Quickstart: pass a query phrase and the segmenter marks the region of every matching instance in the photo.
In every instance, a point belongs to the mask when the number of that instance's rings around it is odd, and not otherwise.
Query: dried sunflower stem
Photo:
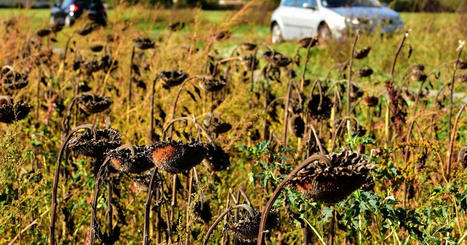
[[[305,62],[303,67],[302,74],[301,78],[300,91],[303,91],[305,79],[306,71],[308,63],[310,59],[310,51],[313,42],[311,41],[308,45],[306,52]]]
[[[113,178],[112,176],[107,184],[108,190],[108,195],[107,200],[108,204],[107,217],[108,228],[107,226],[109,236],[113,237],[112,230],[113,232],[113,227],[112,222],[113,224],[112,215],[113,211],[112,210],[112,201],[111,203],[113,192]],[[113,244],[113,238],[111,244]]]
[[[454,125],[451,136],[450,135],[450,140],[448,154],[449,154],[448,159],[448,163],[447,167],[446,176],[447,181],[449,181],[450,177],[452,160],[452,155],[453,147],[455,139],[457,129],[457,125],[460,118],[465,108],[465,105],[462,105],[460,110],[457,115],[455,120]]]
[[[252,206],[251,202],[249,198],[246,194],[243,188],[239,188],[239,191],[240,193],[243,197],[249,206]]]
[[[132,88],[132,75],[134,60],[135,52],[135,48],[133,45],[130,60],[130,66],[128,82],[128,86],[127,111],[127,122],[129,122],[130,115],[129,114],[131,107]]]
[[[265,225],[266,224],[268,215],[275,201],[279,196],[281,189],[287,184],[289,180],[295,176],[300,170],[306,167],[310,164],[316,161],[322,161],[331,167],[331,161],[325,156],[318,154],[312,156],[307,159],[290,173],[276,188],[274,192],[268,201],[262,213],[257,240],[257,245],[261,245],[263,241],[263,233]]]
[[[57,193],[60,171],[60,167],[61,159],[66,150],[66,146],[71,139],[73,135],[77,132],[82,129],[85,129],[92,130],[92,125],[86,124],[88,125],[83,125],[79,126],[72,131],[68,135],[65,139],[60,148],[59,153],[57,158],[56,167],[55,171],[53,184],[52,189],[51,211],[51,216],[49,230],[49,245],[55,245],[55,227],[56,215],[57,197]]]
[[[259,47],[256,47],[253,53],[253,54],[250,70],[251,70],[250,75],[250,77],[252,89],[254,88],[254,74],[255,68],[254,70],[255,65],[255,61],[257,56],[257,54]]]
[[[252,207],[248,205],[244,204],[239,204],[241,205],[236,205],[229,208],[220,215],[211,226],[208,230],[208,231],[204,240],[203,245],[207,245],[210,237],[214,230],[221,221],[223,220],[224,216],[225,216],[233,210],[238,209],[244,209],[249,213],[250,217],[254,217],[254,216],[256,213]]]
[[[190,230],[190,215],[189,210],[190,212],[191,198],[192,193],[193,175],[193,169],[190,170],[190,175],[188,179],[188,198],[186,206],[186,231],[188,231]],[[187,232],[187,236],[185,241],[185,245],[191,244],[190,243],[190,235],[192,235],[188,232]]]
[[[459,62],[463,49],[464,45],[460,45],[458,52],[456,61],[454,67],[454,69],[450,84],[450,94],[449,109],[448,124],[448,143],[452,141],[453,141],[453,139],[449,137],[451,135],[451,131],[452,121],[451,123],[452,118],[453,98],[453,94],[455,79],[457,69]],[[447,177],[449,181],[449,171],[448,174],[448,177]]]
[[[287,91],[285,108],[284,111],[284,121],[283,132],[282,145],[283,147],[287,147],[288,139],[288,123],[289,109],[288,111],[290,101],[291,93],[291,88],[293,84],[293,81],[292,81],[290,82],[289,82]]]
[[[151,142],[153,142],[154,128],[154,111],[155,93],[155,89],[156,83],[159,78],[159,74],[158,76],[157,74],[153,81],[152,85],[151,98],[151,106],[150,123],[149,140]]]
[[[99,187],[101,180],[102,182],[102,177],[110,159],[111,158],[106,158],[104,162],[99,169],[98,173],[96,177],[96,183],[94,188],[94,192],[91,204],[92,210],[91,215],[90,230],[91,228],[90,241],[90,245],[94,245],[95,244],[96,234],[97,225],[97,204],[99,193]]]
[[[263,140],[267,140],[268,136],[268,133],[269,123],[267,119],[267,108],[270,101],[269,100],[269,76],[268,74],[271,68],[271,67],[270,63],[266,68],[264,73],[265,79],[265,86],[263,90],[264,100],[264,105],[263,103],[264,109],[264,113],[263,128],[263,132],[262,137],[263,135]]]
[[[352,90],[351,81],[352,72],[353,58],[355,53],[355,47],[359,38],[359,32],[357,32],[352,46],[350,59],[349,62],[348,72],[347,89],[347,99],[346,116],[348,116],[349,117],[351,113],[351,107],[350,109],[351,101],[351,88]]]
[[[396,117],[399,112],[398,105],[400,103],[398,98],[396,95],[396,90],[394,86],[394,76],[397,59],[401,51],[408,36],[408,31],[403,36],[403,37],[397,50],[391,67],[390,80],[386,84],[386,88],[389,98],[389,102],[387,107],[386,122],[386,129],[387,139],[389,142],[389,105],[391,105],[391,110],[393,114],[394,119],[390,119],[399,127],[396,127],[396,132],[402,139],[402,124],[405,122],[400,122],[400,118]]]
[[[205,136],[209,141],[210,143],[214,145],[214,142],[212,138],[204,127],[203,127],[192,118],[188,117],[181,117],[179,118],[173,119],[166,127],[163,132],[162,140],[163,139],[165,139],[169,128],[173,127],[173,124],[178,121],[189,121],[193,123],[199,129],[203,132]]]
[[[181,84],[174,101],[172,108],[171,118],[174,119],[175,117],[176,109],[181,92],[186,84],[187,84],[187,82],[194,79],[199,78],[199,76],[196,76],[188,78]]]
[[[158,173],[158,169],[156,168],[155,168],[152,173],[148,190],[147,199],[145,205],[144,223],[143,240],[143,244],[146,245],[150,244],[149,231],[150,215],[152,196],[153,198],[153,191],[155,179],[155,177]]]
[[[337,133],[343,126],[345,121],[346,122],[350,122],[351,119],[355,121],[357,126],[357,129],[360,125],[360,124],[357,118],[353,116],[346,116],[342,118],[337,128],[336,127],[333,131],[331,142],[331,151],[334,151],[335,147],[335,142],[337,137]]]
[[[325,155],[325,152],[320,141],[315,129],[313,125],[311,123],[310,126],[312,130],[316,143],[319,148],[320,152],[321,155]]]

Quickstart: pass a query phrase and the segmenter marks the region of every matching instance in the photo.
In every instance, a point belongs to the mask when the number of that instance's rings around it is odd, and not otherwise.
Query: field
[[[250,244],[256,244],[259,233],[261,244],[465,244],[467,200],[467,119],[465,109],[467,101],[467,57],[462,41],[467,39],[467,14],[401,13],[406,30],[389,35],[351,35],[346,40],[315,43],[313,39],[271,45],[268,23],[271,12],[248,5],[239,11],[204,11],[197,9],[162,10],[156,7],[121,5],[109,11],[109,24],[105,27],[92,26],[84,18],[72,27],[50,31],[48,10],[0,10],[0,58],[2,62],[0,90],[0,244]]]

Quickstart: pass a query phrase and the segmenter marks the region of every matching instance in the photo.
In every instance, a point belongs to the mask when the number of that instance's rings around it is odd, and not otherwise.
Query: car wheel
[[[65,18],[64,22],[65,26],[70,27],[72,24],[73,26],[73,21],[71,17],[70,17],[68,14]]]
[[[282,42],[283,41],[282,34],[280,28],[278,24],[274,24],[271,30],[272,39],[271,40],[273,44],[277,44]]]
[[[332,33],[330,29],[327,24],[324,23],[320,25],[318,29],[318,34],[319,42],[321,42],[323,44],[327,43],[328,41],[332,39]]]

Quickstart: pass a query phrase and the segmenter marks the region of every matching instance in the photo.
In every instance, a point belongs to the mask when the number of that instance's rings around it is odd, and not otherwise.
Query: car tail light
[[[78,12],[79,8],[76,4],[72,3],[70,6],[70,11],[73,12]]]
[[[102,11],[101,9],[102,13],[104,13],[105,15],[106,11],[105,7],[102,7]]]

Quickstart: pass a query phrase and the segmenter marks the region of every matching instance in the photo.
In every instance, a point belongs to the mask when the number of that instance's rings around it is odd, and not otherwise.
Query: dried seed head
[[[299,46],[302,48],[306,48],[311,47],[309,48],[316,46],[319,42],[318,38],[316,37],[307,37],[309,38],[304,38],[300,40],[299,41]]]
[[[369,53],[371,49],[371,47],[365,47],[367,48],[357,50],[355,53],[355,54],[354,58],[358,59],[362,59],[368,56]]]
[[[467,166],[467,147],[463,147],[458,153],[458,161],[463,164],[464,168]]]
[[[304,121],[300,115],[294,115],[293,117],[289,119],[289,125],[288,123],[289,129],[296,137],[301,138],[302,138],[304,133],[305,125]]]
[[[194,206],[193,213],[202,220],[204,221],[202,222],[208,223],[212,218],[212,214],[210,206],[208,201],[197,201]]]
[[[309,198],[319,201],[330,203],[335,203],[343,200],[354,191],[360,188],[365,184],[369,182],[369,172],[374,166],[365,157],[355,152],[345,151],[341,153],[333,153],[326,155],[332,164],[329,166],[320,161],[315,161],[297,173],[295,177],[291,179],[289,183],[304,193]]]
[[[76,33],[77,33],[82,36],[85,36],[89,34],[95,30],[99,27],[99,25],[95,23],[90,23],[86,25],[82,28],[77,30]]]
[[[200,143],[184,143],[172,141],[167,142],[159,142],[155,144],[151,145],[152,157],[154,164],[159,168],[170,173],[180,173],[189,170],[200,163],[201,163],[205,156],[206,152],[204,145]]]
[[[373,74],[373,70],[372,69],[368,67],[369,68],[363,68],[359,70],[359,77],[368,77],[372,75]]]
[[[108,55],[104,55],[106,56],[102,56],[100,60],[98,65],[103,71],[107,73],[110,70],[112,72],[118,69],[118,60],[115,59]]]
[[[81,62],[80,64],[80,68],[81,68],[89,75],[93,74],[93,73],[98,71],[101,70],[102,66],[101,68],[99,61],[95,60],[90,60],[92,61],[85,62]]]
[[[155,42],[149,38],[144,37],[140,37],[135,39],[134,38],[133,43],[134,47],[138,48],[142,50],[151,49],[155,47]]]
[[[121,146],[121,135],[116,129],[108,129],[88,130],[82,134],[74,136],[70,141],[67,147],[72,151],[81,155],[87,156],[95,158],[102,158],[105,154],[107,152],[120,146]]]
[[[188,78],[188,74],[183,71],[179,70],[164,70],[159,73],[159,75],[162,80],[164,84],[164,87],[170,88],[181,84],[182,83]]]
[[[219,91],[225,87],[226,85],[226,81],[222,79],[218,79],[211,76],[207,76],[200,78],[199,83],[200,87],[207,91],[211,92],[215,92]]]
[[[208,113],[210,114],[203,120],[203,123],[205,127],[208,132],[213,133],[217,135],[225,133],[231,130],[232,129],[232,125],[228,123],[222,122],[221,118],[217,116],[216,118],[212,113]]]
[[[15,121],[21,120],[25,118],[29,113],[31,109],[31,106],[25,102],[21,101],[14,103],[13,99],[9,96],[0,96],[0,122],[6,123],[9,124],[14,122]]]
[[[14,90],[21,89],[27,86],[29,81],[27,75],[23,75],[15,71],[12,67],[8,66],[4,66],[1,70],[0,75],[0,88],[2,88],[6,90]]]
[[[255,70],[257,69],[259,64],[259,60],[257,58],[250,54],[251,55],[242,56],[241,58],[241,62],[245,68],[246,70],[250,71]]]
[[[250,51],[254,50],[257,46],[257,45],[253,43],[246,42],[241,44],[241,48],[246,51]]]
[[[417,72],[412,72],[411,75],[411,80],[414,81],[422,81],[422,82],[426,81],[427,77],[427,75],[420,71],[415,71]]]
[[[418,72],[423,72],[425,68],[426,67],[422,64],[413,64],[412,67],[411,71],[413,72],[411,73]]]
[[[456,78],[459,83],[463,83],[467,82],[467,72],[462,72],[464,73],[460,73],[456,75]]]
[[[102,51],[103,47],[104,46],[100,44],[96,44],[91,46],[90,47],[91,51],[94,52],[98,52]]]
[[[230,31],[226,30],[227,31],[222,31],[218,33],[214,34],[213,33],[213,37],[214,37],[216,41],[224,41],[230,38],[232,33]]]
[[[41,29],[36,32],[37,36],[42,37],[48,36],[51,32],[51,30],[49,29]]]
[[[178,21],[169,25],[169,29],[173,32],[179,31],[183,29],[185,27],[185,23],[184,22],[180,22]]]
[[[352,124],[351,128],[352,132],[353,133],[360,137],[364,136],[366,133],[366,129],[361,125]],[[347,132],[347,128],[345,127],[340,127],[336,133],[338,136],[342,136],[343,135]],[[336,121],[335,119],[335,125],[334,125],[336,129],[342,123],[343,123],[341,119],[337,119]],[[345,125],[344,123],[343,125]]]
[[[320,95],[319,94],[311,96],[313,97],[308,101],[308,112],[310,116],[314,119],[319,120],[328,119],[330,116],[331,111],[333,104],[330,98],[327,96],[323,94],[322,99],[320,99]]]
[[[211,171],[221,171],[227,169],[230,165],[230,156],[219,146],[218,145],[206,144],[205,147],[206,151],[205,160],[206,165],[210,168]]]
[[[351,85],[351,92],[350,96],[352,101],[355,101],[362,97],[364,94],[363,90],[355,83],[352,82]]]
[[[63,29],[64,25],[64,24],[59,22],[55,22],[50,28],[50,29],[53,33],[57,33],[59,32]]]
[[[457,69],[464,70],[462,69],[467,69],[467,61],[463,60],[464,59],[459,59],[459,61],[457,65]]]
[[[80,109],[86,113],[88,114],[92,114],[101,112],[107,110],[113,102],[110,98],[106,96],[102,96],[91,93],[84,93],[77,96],[77,103]]]
[[[257,237],[259,231],[259,227],[262,213],[258,212],[252,217],[246,215],[228,227],[234,233],[234,237],[241,241],[246,242],[250,242],[254,241]],[[266,230],[274,229],[277,225],[277,221],[278,215],[274,212],[269,212],[267,220],[265,227]]]
[[[367,106],[372,107],[376,107],[378,104],[378,97],[372,96],[368,96],[363,99],[363,101]]]
[[[120,172],[127,173],[141,174],[153,168],[154,168],[154,164],[151,160],[151,146],[122,146],[107,153],[107,156],[111,158],[110,163],[113,168]]]
[[[138,175],[130,175],[130,177],[133,182],[133,184],[137,191],[146,192],[148,191],[152,174],[150,173],[146,173],[148,174]],[[161,180],[156,179],[155,182],[159,182]]]
[[[269,50],[269,51],[264,52],[263,57],[264,55],[265,59],[275,67],[283,67],[287,66],[292,63],[293,60],[290,58],[279,52],[273,50]]]

